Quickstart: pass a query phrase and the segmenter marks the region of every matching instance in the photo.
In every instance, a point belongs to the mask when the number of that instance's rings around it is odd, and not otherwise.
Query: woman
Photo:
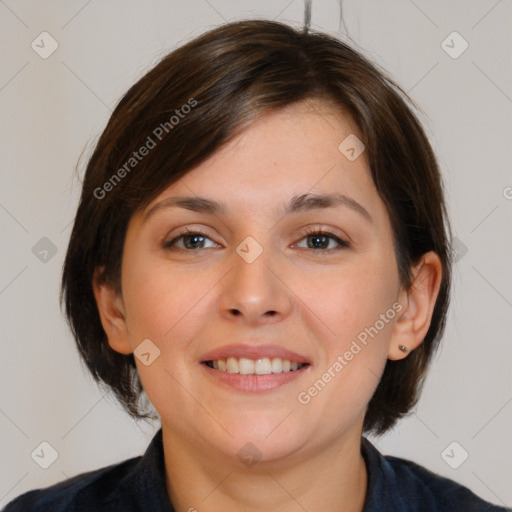
[[[29,492],[7,506],[6,511],[136,510],[215,511],[221,510],[458,511],[505,510],[485,502],[466,488],[409,461],[381,455],[363,434],[384,434],[416,404],[428,364],[437,347],[445,325],[450,289],[450,233],[439,171],[431,148],[401,89],[355,51],[330,36],[298,31],[276,22],[248,21],[222,25],[171,53],[127,92],[114,112],[88,164],[63,273],[62,292],[68,318],[82,357],[95,378],[110,388],[133,417],[147,417],[143,404],[146,394],[158,412],[162,426],[144,456],[74,478],[44,490]]]

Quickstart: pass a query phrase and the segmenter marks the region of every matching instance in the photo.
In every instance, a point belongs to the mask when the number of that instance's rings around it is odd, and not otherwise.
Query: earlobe
[[[119,292],[101,278],[101,270],[96,269],[94,273],[93,284],[93,289],[102,325],[107,336],[108,342],[111,348],[116,351],[123,354],[129,354],[133,352],[126,323],[124,307],[122,299]]]
[[[431,251],[424,255],[414,269],[412,286],[406,290],[401,290],[399,301],[403,307],[395,322],[388,353],[388,360],[399,360],[404,358],[422,343],[429,329],[433,312],[442,280],[442,265],[439,256]]]

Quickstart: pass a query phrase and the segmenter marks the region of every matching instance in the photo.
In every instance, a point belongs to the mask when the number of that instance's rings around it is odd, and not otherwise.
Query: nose
[[[221,315],[231,322],[235,320],[246,325],[255,326],[278,322],[289,316],[293,306],[293,294],[282,277],[282,265],[286,265],[285,261],[278,262],[278,258],[272,256],[271,250],[265,249],[254,261],[246,260],[238,252],[233,252],[231,270],[223,281],[223,288],[220,298]]]

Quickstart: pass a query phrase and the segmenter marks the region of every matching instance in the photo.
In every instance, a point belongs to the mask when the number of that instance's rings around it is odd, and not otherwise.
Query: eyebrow
[[[336,193],[328,194],[308,194],[294,195],[284,207],[281,214],[285,215],[307,211],[315,209],[323,209],[344,206],[349,208],[363,216],[368,222],[372,223],[373,219],[367,210],[359,203],[355,200],[345,195]],[[153,214],[161,209],[175,207],[181,208],[197,212],[215,215],[226,215],[228,212],[226,205],[218,201],[197,196],[195,197],[179,196],[165,199],[151,207],[144,217],[144,223]]]

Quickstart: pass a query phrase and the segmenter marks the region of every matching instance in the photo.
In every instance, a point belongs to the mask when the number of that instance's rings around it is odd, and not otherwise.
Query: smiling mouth
[[[221,359],[206,361],[202,363],[212,369],[233,374],[248,375],[265,375],[283,373],[296,371],[310,364],[294,362],[290,360],[277,357],[266,357],[256,359],[229,357],[226,359]]]

